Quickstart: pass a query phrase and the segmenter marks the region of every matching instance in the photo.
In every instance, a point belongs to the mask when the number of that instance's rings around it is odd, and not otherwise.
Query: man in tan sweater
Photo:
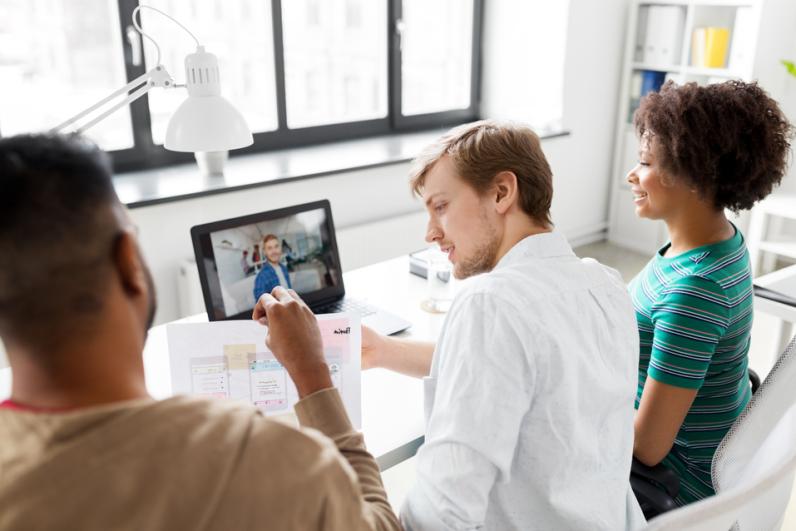
[[[280,288],[260,301],[254,317],[269,324],[268,345],[291,375],[302,398],[295,408],[302,430],[263,418],[257,410],[234,403],[177,397],[157,402],[147,395],[141,351],[156,308],[151,277],[138,248],[135,232],[112,187],[109,167],[103,154],[81,139],[27,135],[0,140],[0,336],[5,344],[13,373],[12,397],[0,405],[0,529],[162,530],[259,529],[397,529],[399,525],[388,504],[375,460],[365,449],[361,435],[352,428],[322,355],[320,334],[311,311],[295,295]],[[314,333],[295,337],[294,327],[309,327]]]

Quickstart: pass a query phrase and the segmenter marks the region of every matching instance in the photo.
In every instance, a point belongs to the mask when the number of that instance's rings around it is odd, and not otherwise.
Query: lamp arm
[[[147,83],[128,95],[125,99],[119,102],[85,124],[75,130],[76,133],[82,133],[120,108],[136,100],[151,90],[152,86]]]
[[[67,127],[107,104],[111,100],[134,89],[127,97],[76,130],[79,134],[91,127],[121,107],[133,102],[145,94],[154,87],[175,87],[174,81],[162,65],[158,65],[109,95],[66,121],[51,129],[50,133],[58,133]]]

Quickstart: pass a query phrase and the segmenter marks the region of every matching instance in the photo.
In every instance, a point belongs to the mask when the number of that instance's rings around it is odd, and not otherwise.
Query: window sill
[[[195,163],[183,164],[161,169],[118,174],[112,179],[119,199],[131,209],[232,191],[336,174],[347,171],[360,170],[412,160],[423,148],[441,135],[442,130],[420,132],[376,137],[232,157],[226,163],[224,176],[203,176]],[[570,135],[567,130],[550,131],[540,135],[543,140]]]

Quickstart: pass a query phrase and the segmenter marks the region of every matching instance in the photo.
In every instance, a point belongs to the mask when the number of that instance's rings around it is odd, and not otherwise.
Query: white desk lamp
[[[224,157],[217,156],[219,151],[223,156],[227,150],[242,148],[253,143],[252,134],[243,117],[229,102],[220,95],[219,70],[216,56],[207,52],[197,39],[186,27],[164,12],[150,6],[140,5],[133,10],[132,18],[135,29],[155,45],[157,52],[157,66],[73,117],[52,129],[57,133],[101,108],[114,99],[127,92],[128,96],[78,128],[76,132],[81,133],[102,120],[112,113],[136,100],[155,87],[170,88],[187,86],[188,97],[178,108],[169,120],[164,145],[165,149],[184,152],[205,152],[214,157],[216,167],[208,168],[211,173],[220,173],[219,161],[222,166]],[[161,56],[160,48],[155,40],[143,31],[136,17],[142,8],[153,10],[170,19],[191,35],[197,46],[196,51],[185,57],[186,85],[177,85],[160,62]]]

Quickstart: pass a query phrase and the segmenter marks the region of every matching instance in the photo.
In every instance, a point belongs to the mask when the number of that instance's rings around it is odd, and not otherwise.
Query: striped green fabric
[[[748,254],[741,233],[736,229],[735,235],[728,240],[695,249],[672,258],[662,257],[669,245],[661,249],[629,286],[636,313],[640,339],[639,377],[636,400],[637,409],[647,377],[669,385],[698,390],[695,400],[675,439],[674,446],[662,463],[678,472],[681,479],[681,487],[677,502],[684,505],[714,494],[711,478],[711,461],[720,441],[751,398],[747,366],[753,314],[752,278]]]

